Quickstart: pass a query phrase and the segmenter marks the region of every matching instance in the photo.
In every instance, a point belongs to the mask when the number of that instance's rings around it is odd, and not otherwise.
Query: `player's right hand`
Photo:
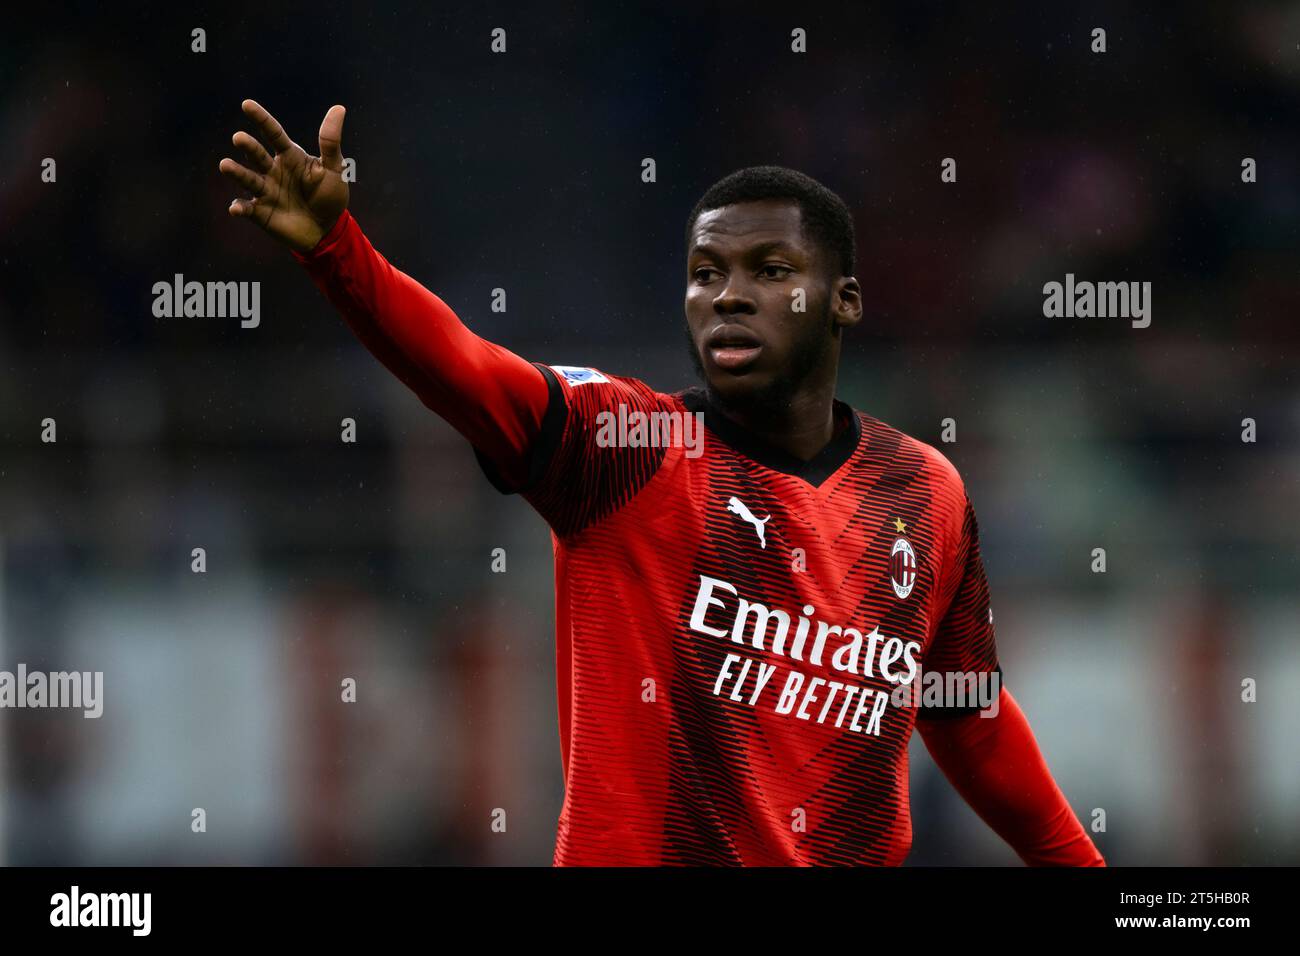
[[[231,141],[247,155],[251,168],[224,157],[218,165],[222,173],[253,194],[251,199],[234,199],[229,208],[230,215],[249,218],[274,237],[303,253],[313,249],[347,207],[349,190],[342,177],[341,135],[345,110],[340,104],[330,107],[319,130],[320,156],[313,156],[289,139],[281,125],[255,100],[243,100],[242,110],[253,120],[272,152],[250,134],[242,131],[234,133]]]

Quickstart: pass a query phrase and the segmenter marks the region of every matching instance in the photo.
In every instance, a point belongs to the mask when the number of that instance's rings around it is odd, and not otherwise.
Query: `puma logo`
[[[770,514],[761,520],[755,517],[745,504],[733,495],[729,500],[727,510],[753,525],[760,542],[760,546],[765,549],[765,523],[771,519]]]

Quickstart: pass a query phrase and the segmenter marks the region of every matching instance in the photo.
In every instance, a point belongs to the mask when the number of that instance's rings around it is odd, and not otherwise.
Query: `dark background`
[[[867,318],[847,340],[840,397],[939,448],[959,467],[978,512],[1007,685],[1024,707],[1055,776],[1086,826],[1104,809],[1107,829],[1092,835],[1112,865],[1300,862],[1300,603],[1296,595],[1300,461],[1297,109],[1300,91],[1300,4],[946,6],[911,4],[680,7],[550,4],[527,12],[500,5],[290,6],[151,11],[116,5],[40,5],[0,30],[0,668],[103,670],[106,713],[0,710],[0,861],[11,863],[549,863],[562,789],[556,708],[549,534],[522,500],[501,498],[480,475],[469,449],[355,341],[286,250],[225,211],[236,192],[217,171],[248,96],[261,101],[310,152],[326,108],[348,106],[343,153],[358,164],[350,208],[377,248],[444,298],[473,329],[535,361],[595,366],[673,391],[692,381],[682,340],[685,216],[704,188],[735,168],[772,162],[805,171],[842,195],[854,211]],[[913,864],[1016,863],[1016,857],[962,803],[913,739]],[[1153,283],[1153,320],[1044,318],[1042,285],[1076,278]],[[153,283],[186,280],[261,282],[261,321],[153,317]],[[339,703],[339,680],[357,679],[358,703]],[[492,28],[507,29],[507,54],[489,52]],[[1106,28],[1108,53],[1090,52],[1092,27]],[[339,441],[343,417],[358,421],[358,443]],[[940,182],[942,158],[958,160],[958,182]],[[1242,679],[1258,680],[1259,702],[1241,702]],[[207,573],[190,572],[193,547],[207,549]],[[793,28],[807,30],[808,53],[790,52]],[[490,311],[493,288],[507,289],[508,312]],[[1242,158],[1258,161],[1258,182],[1242,183]],[[194,807],[207,810],[207,833],[190,832]],[[45,417],[57,420],[57,444],[40,442]],[[507,549],[507,573],[490,572],[495,547]],[[956,419],[957,442],[940,442],[942,419]],[[656,159],[657,182],[641,182],[642,158]],[[507,810],[507,833],[489,829],[493,809]],[[57,182],[41,182],[43,158],[57,160]],[[191,52],[193,28],[206,29],[207,52]],[[1107,549],[1107,573],[1091,572],[1096,547]],[[1258,441],[1240,440],[1245,417],[1257,421]]]

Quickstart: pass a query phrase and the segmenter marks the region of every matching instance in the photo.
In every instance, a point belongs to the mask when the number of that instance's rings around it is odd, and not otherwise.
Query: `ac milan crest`
[[[915,553],[909,542],[904,537],[898,537],[892,545],[890,563],[890,575],[893,588],[898,598],[905,599],[911,592],[915,583],[917,574],[917,562]]]

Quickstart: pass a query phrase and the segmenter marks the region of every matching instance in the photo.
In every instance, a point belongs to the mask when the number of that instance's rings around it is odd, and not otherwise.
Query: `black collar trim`
[[[834,411],[837,421],[847,417],[848,423],[827,445],[810,460],[804,461],[784,450],[774,446],[728,418],[709,400],[706,389],[696,386],[678,394],[689,411],[703,413],[705,426],[734,450],[767,468],[796,477],[816,487],[838,471],[856,451],[861,437],[861,425],[858,414],[843,401],[834,400]]]

